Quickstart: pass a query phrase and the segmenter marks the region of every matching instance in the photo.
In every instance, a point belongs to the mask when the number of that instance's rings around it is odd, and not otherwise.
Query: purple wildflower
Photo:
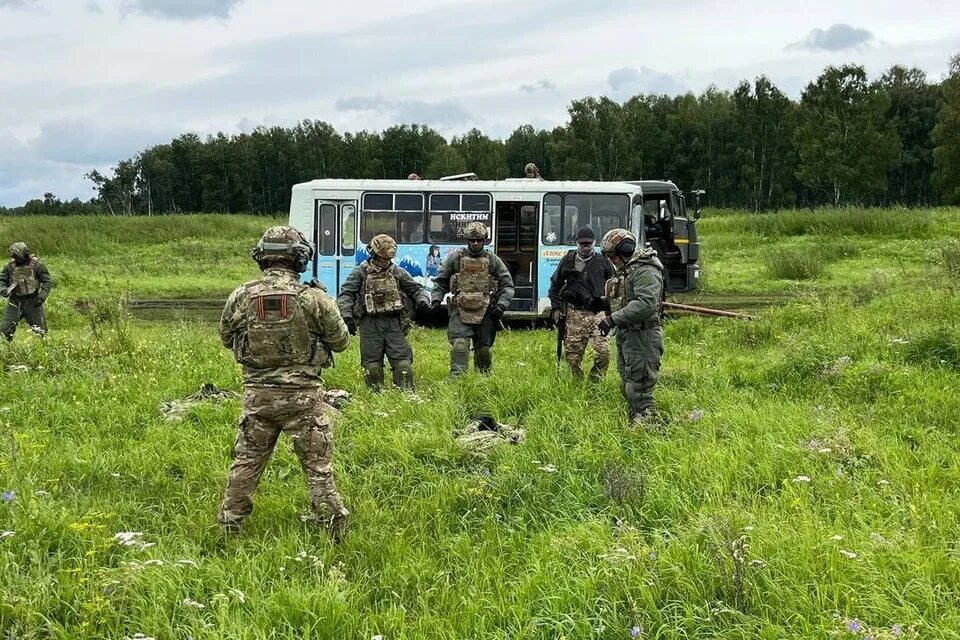
[[[848,630],[852,633],[859,633],[861,629],[861,624],[858,620],[854,619],[847,622],[847,626]]]
[[[642,633],[642,627],[638,626],[635,626],[630,630],[630,634],[631,638],[639,638]]]
[[[703,412],[700,408],[695,408],[688,416],[690,421],[695,422],[699,421],[703,417]]]
[[[891,629],[891,634],[895,637],[899,637],[903,635],[903,630],[901,624],[894,624]]]
[[[4,502],[13,502],[16,498],[16,494],[13,490],[3,491],[2,498]]]

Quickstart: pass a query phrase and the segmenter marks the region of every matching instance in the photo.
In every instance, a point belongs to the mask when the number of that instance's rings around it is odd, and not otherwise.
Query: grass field
[[[241,536],[226,539],[213,522],[229,466],[239,402],[200,406],[178,422],[166,422],[157,406],[195,391],[204,381],[239,391],[239,373],[208,320],[135,321],[124,311],[123,298],[220,297],[257,270],[246,254],[269,218],[212,216],[140,219],[0,220],[0,236],[34,244],[59,283],[50,300],[51,335],[43,342],[22,331],[0,352],[0,630],[6,638],[361,638],[960,638],[960,324],[960,209],[929,211],[831,211],[709,215],[702,222],[706,296],[779,296],[752,323],[683,316],[669,321],[659,401],[667,423],[663,433],[628,431],[614,371],[600,385],[577,385],[554,366],[554,333],[510,330],[497,339],[494,375],[446,382],[448,348],[442,330],[414,329],[419,394],[371,394],[362,387],[356,343],[325,376],[328,385],[356,393],[337,426],[336,473],[353,520],[350,536],[338,547],[299,520],[307,505],[305,483],[288,441],[282,441],[258,491],[256,511]],[[477,461],[459,450],[450,433],[480,411],[526,428],[527,441]],[[140,532],[143,545],[121,546],[119,532]],[[92,305],[87,316],[75,310],[81,300]]]

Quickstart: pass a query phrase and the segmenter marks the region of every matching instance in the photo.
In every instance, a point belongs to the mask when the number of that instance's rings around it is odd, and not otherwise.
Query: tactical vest
[[[242,364],[254,368],[270,368],[297,365],[323,364],[316,358],[324,352],[317,349],[316,341],[311,333],[298,295],[310,287],[298,284],[279,286],[260,281],[254,281],[245,285],[249,298],[246,311],[246,331],[236,359]]]
[[[489,255],[485,253],[478,257],[472,257],[466,253],[461,254],[460,271],[454,275],[451,291],[455,297],[460,313],[461,321],[467,324],[480,324],[491,302],[491,297],[494,291],[494,280],[490,274],[491,260]]]
[[[382,270],[370,267],[367,271],[363,289],[364,309],[365,313],[373,316],[389,314],[395,315],[403,311],[403,297],[399,287],[398,279],[394,276],[392,266]]]
[[[13,267],[12,280],[11,285],[16,284],[16,288],[12,292],[22,296],[36,294],[39,290],[39,282],[36,276],[36,268],[37,258],[32,258],[28,264],[17,266],[14,261],[10,261]]]
[[[644,266],[650,266],[656,268],[657,266],[643,257],[634,259],[605,283],[605,292],[610,308],[610,313],[616,313],[625,307],[634,297],[633,286],[629,277],[635,270]],[[658,323],[659,317],[659,311],[657,316],[649,321],[652,325]],[[662,282],[661,287],[661,302],[663,298],[664,286]],[[661,273],[661,279],[665,276],[662,269],[658,269]]]

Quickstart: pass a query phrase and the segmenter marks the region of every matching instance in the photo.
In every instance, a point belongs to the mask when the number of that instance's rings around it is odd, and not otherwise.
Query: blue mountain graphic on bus
[[[413,277],[418,278],[424,275],[422,267],[420,263],[409,255],[406,255],[396,263]],[[356,252],[356,264],[360,264],[369,259],[370,255],[367,246],[361,246]]]

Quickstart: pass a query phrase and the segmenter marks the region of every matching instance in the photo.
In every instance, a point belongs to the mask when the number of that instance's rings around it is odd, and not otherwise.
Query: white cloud
[[[844,23],[839,23],[831,26],[826,30],[818,28],[811,30],[805,38],[800,41],[789,44],[786,48],[791,49],[825,50],[833,52],[859,48],[870,44],[874,39],[873,33],[867,29],[856,28]]]

